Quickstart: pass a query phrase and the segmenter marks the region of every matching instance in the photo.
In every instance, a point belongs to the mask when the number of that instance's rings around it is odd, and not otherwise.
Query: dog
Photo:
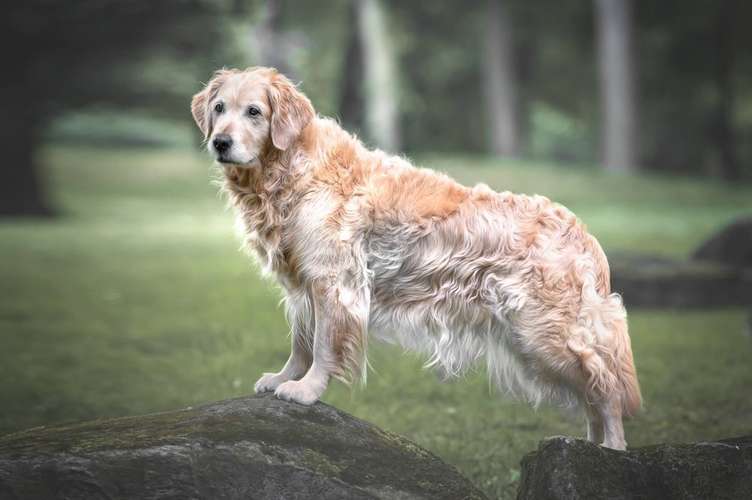
[[[369,335],[427,354],[428,365],[457,376],[483,359],[493,384],[536,405],[544,401],[585,410],[588,439],[614,449],[626,449],[622,419],[641,408],[641,396],[621,297],[611,292],[609,264],[598,242],[568,209],[543,197],[493,191],[483,183],[467,188],[443,174],[411,165],[407,160],[369,149],[332,119],[317,116],[309,99],[274,68],[255,67],[244,70],[222,69],[192,98],[191,111],[210,152],[223,172],[222,187],[235,211],[246,249],[256,257],[264,273],[275,277],[281,286],[291,332],[291,355],[280,372],[263,374],[255,385],[255,392],[273,391],[281,399],[311,405],[321,397],[332,377],[349,383],[367,376],[366,348]]]

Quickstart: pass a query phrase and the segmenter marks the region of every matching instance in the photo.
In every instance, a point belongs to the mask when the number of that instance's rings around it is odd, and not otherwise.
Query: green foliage
[[[485,8],[469,9],[456,1],[444,2],[389,2],[395,22],[390,28],[399,43],[400,71],[402,93],[400,104],[404,146],[409,151],[431,150],[436,151],[483,151],[486,145],[485,120],[480,76],[482,12]],[[458,23],[458,11],[462,20]]]
[[[265,1],[241,2],[230,0],[172,0],[161,2],[84,2],[72,7],[34,0],[13,6],[3,31],[16,38],[24,49],[10,51],[9,65],[26,68],[9,76],[8,83],[14,94],[24,93],[41,110],[28,115],[43,123],[61,111],[107,105],[188,119],[187,100],[214,69],[225,66],[244,67],[263,63],[254,37],[262,23],[268,5]],[[695,2],[635,2],[635,49],[638,82],[640,159],[650,170],[717,175],[721,169],[718,106],[722,97],[719,85],[719,62],[725,53],[731,69],[731,115],[740,163],[749,175],[752,121],[751,64],[742,56],[752,43],[740,20],[752,12],[745,2],[734,2],[736,16],[724,24],[721,15],[723,3],[706,0]],[[487,151],[488,118],[482,90],[485,3],[454,0],[441,2],[400,2],[385,0],[389,35],[398,60],[399,111],[405,151],[480,152]],[[522,136],[526,143],[522,156],[556,161],[597,162],[599,158],[599,98],[592,2],[512,1],[506,2],[512,19]],[[342,96],[347,70],[345,56],[353,27],[348,12],[350,1],[313,3],[279,0],[277,54],[323,115],[342,116]],[[721,35],[728,32],[728,52],[724,52]]]
[[[47,139],[59,143],[66,143],[90,146],[131,146],[172,147],[190,147],[193,143],[194,127],[187,123],[178,123],[168,120],[161,120],[124,110],[117,111],[102,109],[67,114],[60,119],[53,122],[47,133]]]
[[[578,120],[549,106],[544,101],[537,101],[530,106],[530,129],[528,143],[528,154],[534,158],[552,158],[562,161],[573,161],[579,158],[588,157],[594,149],[594,138],[589,134],[593,134],[582,120]]]
[[[15,46],[9,53],[9,62],[19,71],[10,72],[4,83],[21,99],[31,96],[24,104],[46,112],[25,118],[45,124],[54,113],[104,103],[125,107],[135,104],[160,109],[174,109],[175,101],[165,102],[166,98],[181,88],[180,81],[185,72],[212,62],[211,54],[219,55],[224,42],[221,20],[227,11],[229,2],[224,0],[166,0],[158,2],[101,0],[96,2],[79,2],[73,5],[45,0],[30,0],[14,5],[0,23],[6,36],[14,40]],[[160,68],[158,76],[154,64]]]
[[[164,410],[249,393],[259,374],[282,366],[290,348],[277,290],[261,279],[238,248],[231,217],[209,180],[215,175],[204,155],[166,150],[129,150],[125,152],[50,147],[40,156],[64,215],[48,222],[16,220],[0,222],[0,259],[7,264],[0,270],[0,405],[0,432],[59,422]],[[537,411],[493,393],[482,370],[463,380],[441,383],[433,372],[421,369],[422,359],[374,342],[369,348],[372,370],[367,388],[352,391],[334,382],[324,400],[419,443],[456,466],[492,497],[513,498],[519,476],[519,459],[545,436],[557,434],[583,435],[584,423],[547,407]],[[631,312],[631,329],[636,360],[646,401],[645,413],[626,424],[631,446],[666,441],[707,440],[751,432],[752,399],[743,396],[752,382],[750,338],[743,333],[745,318],[741,310]],[[646,250],[685,256],[698,241],[741,212],[752,210],[752,190],[686,179],[613,176],[590,167],[558,167],[466,157],[439,155],[420,158],[422,164],[444,170],[467,183],[484,181],[496,188],[547,194],[573,208],[610,250]]]

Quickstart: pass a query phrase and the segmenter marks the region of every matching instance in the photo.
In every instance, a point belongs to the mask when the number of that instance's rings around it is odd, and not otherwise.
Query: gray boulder
[[[557,437],[541,441],[538,450],[523,457],[518,500],[569,499],[643,499],[678,500],[735,499],[752,498],[752,437],[741,437],[714,442],[677,445],[665,444],[634,449],[623,452],[607,449],[580,439]]]
[[[270,395],[229,400],[182,410],[142,416],[100,420],[79,424],[32,429],[0,437],[0,499],[74,498],[79,499],[159,498],[190,499],[418,499],[481,499],[485,496],[454,469],[429,452],[404,438],[387,432],[322,403],[307,407],[278,400]]]
[[[611,266],[612,290],[622,294],[627,307],[668,308],[726,307],[749,304],[752,293],[752,270],[737,269],[731,266],[712,261],[680,260],[657,256],[619,253],[615,252],[609,255]]]
[[[696,260],[712,261],[740,269],[752,269],[752,217],[743,217],[728,225],[701,244],[691,257]]]

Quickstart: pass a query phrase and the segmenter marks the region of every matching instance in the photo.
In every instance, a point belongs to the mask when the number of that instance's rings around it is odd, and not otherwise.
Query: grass
[[[50,147],[40,155],[52,180],[51,192],[64,216],[50,221],[7,220],[0,223],[0,342],[0,434],[32,426],[99,417],[151,412],[250,393],[260,372],[278,368],[288,356],[288,342],[277,290],[271,284],[260,280],[233,236],[232,219],[210,183],[210,163],[203,155],[173,150],[81,150],[68,147]],[[451,383],[440,383],[432,372],[421,369],[421,359],[388,346],[371,345],[370,358],[374,368],[367,388],[350,390],[335,382],[328,390],[325,401],[423,445],[457,467],[492,497],[513,497],[519,475],[519,459],[543,437],[556,434],[582,435],[583,423],[552,409],[536,410],[492,394],[482,372]],[[630,445],[713,439],[752,432],[752,364],[752,339],[744,333],[745,315],[741,309],[707,311],[631,311],[631,329],[635,355],[646,401],[645,413],[626,424]],[[609,251],[647,251],[685,257],[697,243],[735,216],[752,211],[752,188],[728,187],[703,180],[608,175],[585,167],[554,167],[462,157],[423,157],[420,162],[449,172],[464,182],[485,181],[496,189],[541,193],[563,202],[579,214]]]

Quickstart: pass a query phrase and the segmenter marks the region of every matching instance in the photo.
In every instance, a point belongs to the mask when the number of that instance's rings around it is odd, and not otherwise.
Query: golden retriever
[[[192,101],[192,113],[224,175],[223,188],[228,195],[244,235],[244,245],[282,286],[291,330],[291,355],[280,372],[264,374],[255,385],[256,392],[273,391],[280,398],[308,405],[320,399],[331,377],[349,382],[366,376],[366,347],[368,334],[428,354],[428,365],[438,365],[445,374],[458,375],[482,359],[494,384],[535,404],[545,401],[582,408],[587,418],[587,438],[611,448],[625,449],[622,416],[635,413],[642,403],[627,329],[626,312],[618,295],[610,292],[609,266],[601,247],[572,212],[544,197],[495,192],[483,184],[466,188],[445,175],[415,167],[402,158],[370,150],[331,119],[317,116],[311,103],[285,76],[270,68],[257,67],[244,70],[219,70]]]

